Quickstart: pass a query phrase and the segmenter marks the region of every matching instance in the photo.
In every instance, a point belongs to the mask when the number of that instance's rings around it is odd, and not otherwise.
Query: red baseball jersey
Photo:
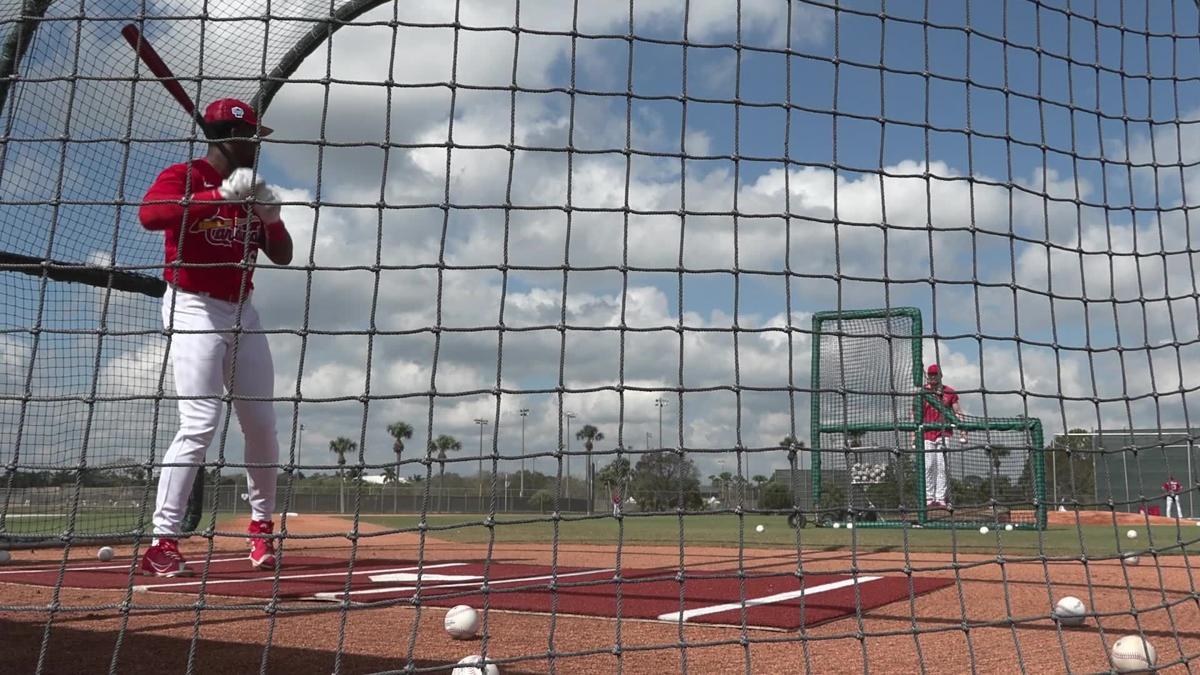
[[[923,418],[925,423],[935,423],[943,421],[942,413],[927,400],[925,400]],[[954,389],[948,386],[943,386],[940,398],[943,405],[949,410],[960,400]],[[953,435],[953,431],[948,429],[925,430],[924,435],[925,440],[936,440],[941,437],[948,437]],[[930,386],[926,385],[926,391],[932,392]]]
[[[1176,494],[1180,493],[1182,486],[1179,480],[1171,479],[1166,482],[1162,486],[1168,494]]]
[[[185,291],[208,294],[230,302],[239,302],[245,274],[245,294],[252,289],[253,266],[241,269],[240,262],[255,263],[259,249],[265,244],[264,224],[246,204],[212,203],[223,201],[219,191],[223,178],[204,158],[169,166],[158,176],[145,195],[143,202],[165,202],[143,204],[138,213],[144,229],[165,232],[165,280]],[[206,267],[171,266],[177,262],[187,264],[225,264]],[[269,228],[283,227],[283,223],[271,223]],[[186,198],[193,201],[186,206],[180,202]]]

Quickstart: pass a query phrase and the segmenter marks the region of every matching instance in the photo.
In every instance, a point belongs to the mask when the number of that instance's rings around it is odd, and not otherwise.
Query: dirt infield
[[[557,547],[522,545],[468,545],[427,538],[421,551],[415,534],[370,535],[379,528],[363,526],[356,545],[347,536],[351,521],[315,515],[288,519],[288,534],[324,537],[287,540],[288,553],[363,559],[423,556],[428,561],[481,557],[516,563],[571,566],[684,567],[688,572],[737,568],[834,574],[883,572],[952,579],[953,586],[801,631],[775,631],[562,615],[487,612],[481,640],[452,641],[441,628],[444,610],[396,602],[369,608],[209,597],[198,610],[195,595],[64,588],[56,595],[53,588],[0,583],[0,628],[16,672],[33,672],[44,645],[44,672],[106,672],[114,658],[117,672],[181,672],[187,667],[189,648],[195,635],[194,672],[221,673],[257,671],[265,658],[268,672],[366,673],[409,668],[448,672],[444,666],[486,647],[489,657],[502,660],[502,673],[563,671],[644,673],[811,672],[817,673],[908,672],[1091,672],[1108,670],[1107,646],[1139,626],[1157,648],[1161,672],[1190,672],[1188,663],[1200,659],[1200,596],[1197,592],[1198,562],[1183,555],[1144,560],[1136,567],[1110,561],[1015,561],[986,556],[891,552],[752,550],[666,546],[623,546],[618,560],[615,546],[570,544]],[[1047,617],[1053,598],[1079,596],[1095,614],[1081,628],[1061,630]],[[18,551],[13,562],[62,560],[62,551]],[[234,532],[216,539],[213,551],[241,551],[245,541]],[[182,548],[193,561],[207,553],[206,540],[191,540]],[[122,602],[129,601],[128,625],[119,641]],[[95,560],[90,549],[72,551],[71,560]],[[47,641],[42,643],[50,607],[57,606]]]
[[[1148,515],[1148,514],[1099,511],[1052,511],[1047,513],[1047,525],[1052,526],[1100,525],[1136,526],[1141,525],[1175,525],[1179,523],[1190,526],[1194,521],[1185,519],[1181,520],[1172,517]],[[1024,518],[1032,520],[1033,516],[1033,511],[1012,511],[1013,518]]]

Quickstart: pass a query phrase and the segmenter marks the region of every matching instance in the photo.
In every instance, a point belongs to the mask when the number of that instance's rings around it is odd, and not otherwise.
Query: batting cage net
[[[0,634],[14,672],[932,672],[1191,672],[1200,657],[1196,556],[1200,551],[1200,436],[1191,413],[1200,361],[1200,298],[1195,269],[1200,162],[1200,8],[1185,0],[680,0],[360,0],[0,0]]]
[[[812,321],[812,499],[806,506],[824,526],[847,520],[863,526],[903,526],[913,523],[926,526],[1005,525],[1045,527],[1047,501],[1041,420],[970,415],[949,409],[924,383],[920,312],[917,307],[816,313]],[[940,495],[934,490],[940,472],[943,486]],[[938,411],[932,421],[926,416],[926,409]]]

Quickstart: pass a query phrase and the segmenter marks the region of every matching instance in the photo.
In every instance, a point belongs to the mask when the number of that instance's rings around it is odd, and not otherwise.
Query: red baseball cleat
[[[250,553],[249,558],[253,566],[258,569],[268,568],[272,569],[277,566],[277,561],[273,539],[267,538],[250,538]],[[251,520],[247,533],[253,535],[271,535],[273,531],[273,522]]]
[[[140,565],[141,572],[145,575],[164,577],[186,576],[192,573],[186,567],[186,562],[179,551],[177,542],[172,539],[160,539],[158,544],[153,545],[144,553]]]

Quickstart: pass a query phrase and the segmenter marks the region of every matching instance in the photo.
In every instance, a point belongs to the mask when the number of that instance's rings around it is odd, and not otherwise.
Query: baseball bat
[[[191,99],[171,70],[162,59],[149,41],[134,24],[128,24],[121,31],[123,36],[145,64],[187,113],[191,116],[207,138],[211,138],[207,124]],[[233,167],[237,167],[238,163],[222,143],[216,145]]]
[[[191,116],[207,138],[211,138],[208,126],[192,100],[173,73],[150,43],[135,25],[129,23],[121,31],[123,36],[145,64],[187,113]],[[206,469],[203,463],[197,470],[181,526],[182,531],[186,533],[196,530],[202,516]],[[232,168],[239,165],[222,143],[217,146],[228,161]]]

